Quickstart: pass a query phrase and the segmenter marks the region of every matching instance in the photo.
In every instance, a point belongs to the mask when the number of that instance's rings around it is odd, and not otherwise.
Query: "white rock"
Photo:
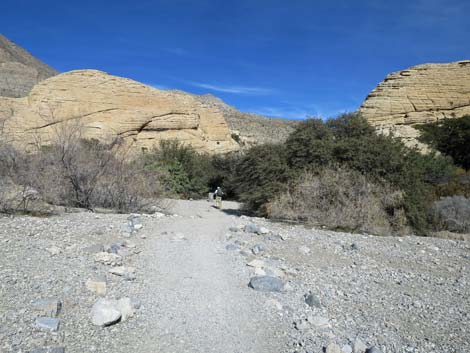
[[[266,273],[263,269],[259,267],[255,267],[254,273],[256,274],[254,275],[261,276],[265,276],[266,274]]]
[[[265,265],[264,261],[259,259],[255,259],[247,263],[247,266],[257,268],[263,268]]]
[[[61,249],[59,247],[55,246],[50,246],[52,247],[46,248],[46,252],[47,251],[53,256],[57,255],[61,253]]]
[[[312,325],[318,328],[329,328],[330,326],[329,321],[327,318],[320,316],[312,316],[314,317],[309,317],[308,320]]]
[[[132,300],[131,299],[126,297],[127,298],[122,298],[116,301],[116,306],[119,311],[121,314],[121,321],[124,321],[131,317],[135,314],[134,304]]]
[[[353,344],[353,352],[356,353],[365,353],[367,349],[367,346],[358,338],[356,338]]]
[[[107,291],[107,287],[106,278],[104,277],[96,277],[98,278],[88,279],[86,282],[86,288],[100,296],[105,296]]]
[[[299,252],[306,255],[310,253],[311,249],[306,246],[300,246],[298,249]]]
[[[103,264],[116,266],[114,265],[120,265],[122,262],[122,257],[119,255],[111,253],[105,252],[100,252],[95,254],[94,258],[95,262],[103,263]]]
[[[121,318],[121,313],[117,307],[115,301],[111,301],[106,299],[99,299],[93,306],[91,311],[92,319],[92,323],[97,326],[108,326],[117,323]]]
[[[326,353],[342,353],[341,348],[336,344],[334,343],[330,343],[326,348]]]
[[[268,229],[264,227],[260,227],[258,233],[259,234],[268,234],[270,232],[269,229]]]

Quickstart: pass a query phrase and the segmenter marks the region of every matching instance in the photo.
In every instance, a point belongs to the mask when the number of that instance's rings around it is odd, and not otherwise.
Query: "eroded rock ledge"
[[[180,92],[159,90],[132,80],[114,76],[95,70],[77,70],[55,76],[37,84],[26,98],[10,98],[0,97],[0,118],[4,123],[4,133],[13,144],[26,150],[34,148],[38,144],[50,144],[58,130],[65,128],[82,128],[84,138],[95,138],[105,142],[120,136],[136,150],[150,148],[161,140],[168,139],[177,139],[183,143],[189,144],[198,150],[213,153],[223,153],[236,150],[240,147],[233,139],[224,117],[218,110],[206,107],[190,95]]]
[[[369,94],[359,110],[367,120],[381,132],[387,134],[392,133],[403,140],[409,146],[417,146],[421,148],[427,148],[416,140],[419,135],[419,131],[413,127],[417,124],[430,123],[446,118],[457,118],[470,114],[470,60],[441,64],[425,64],[412,67],[408,69],[390,74]]]

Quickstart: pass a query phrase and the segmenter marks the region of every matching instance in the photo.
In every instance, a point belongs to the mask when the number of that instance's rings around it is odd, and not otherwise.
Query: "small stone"
[[[359,250],[359,246],[355,243],[352,243],[351,248],[351,250]]]
[[[141,305],[141,301],[137,298],[131,298],[131,304],[134,309],[140,309]]]
[[[186,236],[185,238],[184,234],[180,233],[176,233],[172,238],[173,241],[182,241],[186,240]]]
[[[284,287],[284,283],[278,278],[269,276],[258,276],[251,278],[251,279],[248,286],[257,291],[272,292],[280,292],[282,291]]]
[[[311,249],[306,246],[300,246],[298,249],[298,251],[302,254],[306,255],[310,253]]]
[[[263,270],[263,269],[259,267],[255,267],[254,274],[257,276],[265,276],[266,274],[265,270]]]
[[[133,305],[132,300],[129,298],[121,298],[116,302],[116,306],[119,311],[121,314],[121,321],[125,321],[129,318],[133,316],[135,313],[135,309]]]
[[[244,232],[249,233],[253,233],[258,234],[260,230],[256,225],[251,223],[252,224],[247,224],[244,228]]]
[[[86,284],[87,289],[88,289],[93,292],[100,296],[105,296],[107,291],[107,284],[106,279],[103,275],[92,279],[87,279]]]
[[[143,228],[143,225],[141,224],[134,224],[133,226],[134,230],[139,230]]]
[[[60,311],[61,307],[61,303],[58,299],[54,298],[48,298],[46,299],[42,299],[38,300],[33,303],[33,307],[34,311],[38,312],[40,316],[51,317],[57,317]]]
[[[282,270],[276,267],[272,266],[265,266],[264,269],[267,275],[280,278],[285,278],[285,272]]]
[[[265,251],[265,247],[261,244],[257,244],[251,249],[253,254],[256,255],[264,251]]]
[[[263,235],[268,234],[270,233],[269,229],[268,229],[264,227],[260,227],[257,233]]]
[[[342,353],[353,353],[353,350],[351,346],[346,344],[347,345],[343,345],[341,349]]]
[[[237,227],[233,227],[233,226],[229,228],[229,231],[232,232],[239,232],[240,229]]]
[[[247,263],[247,266],[257,268],[263,268],[265,265],[264,261],[263,261],[259,259],[255,259]]]
[[[330,343],[326,348],[325,353],[342,353],[341,349],[337,344],[333,343]]]
[[[123,242],[117,242],[105,247],[105,251],[109,253],[118,254],[121,249],[125,247],[125,243]]]
[[[373,346],[369,348],[364,352],[369,353],[382,353],[382,352],[378,347],[374,346]]]
[[[309,317],[308,320],[311,324],[317,328],[329,328],[330,326],[329,321],[327,318],[320,316],[312,316],[314,317]]]
[[[284,284],[284,290],[288,292],[290,292],[294,290],[293,286],[289,283],[288,282]]]
[[[121,313],[114,302],[106,299],[99,299],[93,306],[91,312],[92,319],[92,323],[97,326],[109,326],[114,324],[118,322],[121,318]]]
[[[111,265],[115,266],[116,265],[121,265],[122,261],[122,257],[119,255],[111,253],[105,252],[98,252],[100,253],[95,254],[94,258],[95,262],[98,262],[107,265]]]
[[[47,251],[53,256],[57,255],[61,253],[61,249],[59,247],[55,246],[50,246],[52,247],[46,248],[46,252]]]
[[[353,344],[353,352],[356,353],[365,353],[367,348],[367,346],[358,338],[356,338]]]
[[[304,296],[306,304],[311,307],[321,308],[321,303],[319,299],[315,294],[309,293]]]
[[[53,332],[57,332],[59,329],[60,320],[56,318],[46,317],[37,317],[36,320],[35,325],[37,328]]]
[[[240,247],[238,245],[234,244],[229,244],[225,247],[227,251],[235,251],[240,249]]]

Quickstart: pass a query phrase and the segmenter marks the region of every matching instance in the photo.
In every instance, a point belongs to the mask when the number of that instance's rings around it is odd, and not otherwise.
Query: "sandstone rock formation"
[[[19,47],[0,34],[0,96],[13,97],[22,97],[26,96],[35,84],[58,73],[55,70],[40,61],[23,49]]]
[[[84,138],[95,138],[106,142],[121,137],[136,150],[147,149],[164,139],[177,139],[194,147],[200,151],[223,153],[239,149],[239,145],[232,139],[231,133],[223,116],[217,109],[205,106],[192,96],[181,92],[159,90],[132,80],[114,76],[95,70],[77,70],[58,75],[36,84],[26,98],[10,98],[0,97],[0,119],[4,124],[4,136],[10,138],[12,144],[27,150],[39,144],[50,144],[58,130],[66,126],[76,129],[79,123]]]
[[[408,69],[390,74],[370,93],[358,111],[380,132],[387,134],[391,133],[400,138],[408,145],[426,149],[424,145],[420,144],[416,139],[419,135],[419,131],[413,127],[417,124],[429,123],[446,118],[456,118],[470,114],[470,61],[461,61],[445,64],[425,64],[412,67]]]
[[[299,122],[294,120],[290,120],[277,118],[270,118],[250,113],[241,112],[224,102],[220,99],[210,94],[196,96],[196,98],[206,106],[215,108],[221,112],[228,124],[233,136],[242,148],[265,143],[275,143],[284,142]]]

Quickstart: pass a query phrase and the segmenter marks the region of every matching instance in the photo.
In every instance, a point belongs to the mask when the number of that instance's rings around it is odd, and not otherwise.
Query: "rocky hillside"
[[[222,114],[215,109],[204,106],[190,95],[172,91],[162,91],[129,79],[113,76],[97,70],[78,70],[61,74],[37,84],[26,98],[0,98],[0,120],[4,121],[4,131],[14,145],[27,149],[38,144],[45,145],[50,144],[57,134],[64,134],[64,128],[73,129],[80,128],[83,138],[95,138],[102,141],[111,141],[117,137],[123,138],[129,145],[138,150],[151,148],[161,140],[175,139],[188,144],[201,151],[222,153],[236,150],[240,147],[231,137],[231,133]]]
[[[456,118],[470,114],[470,60],[441,64],[425,64],[416,66],[388,75],[368,96],[359,110],[378,130],[386,134],[391,133],[403,139],[405,143],[411,146],[417,145],[422,148],[426,147],[417,142],[416,138],[420,135],[413,125],[432,122],[446,118]]]
[[[58,72],[34,57],[29,53],[0,34],[0,96],[13,97],[22,97],[26,96],[35,84],[45,79],[56,75]]]
[[[67,125],[73,125],[83,127],[83,137],[109,141],[120,136],[137,150],[148,149],[163,139],[177,139],[201,151],[212,153],[226,153],[256,144],[284,141],[295,126],[296,122],[280,119],[273,119],[238,111],[212,95],[199,96],[176,90],[166,91],[159,90],[128,79],[113,76],[94,70],[78,70],[58,75],[56,71],[32,56],[26,51],[0,35],[0,122],[7,139],[19,148],[30,149],[38,144],[50,144],[57,132]]]
[[[267,143],[276,143],[285,141],[291,132],[293,132],[299,121],[276,118],[270,118],[255,114],[242,112],[227,104],[220,99],[210,94],[197,96],[195,97],[206,106],[215,108],[223,114],[227,122],[232,133],[232,137],[243,147],[247,147],[258,144]]]

